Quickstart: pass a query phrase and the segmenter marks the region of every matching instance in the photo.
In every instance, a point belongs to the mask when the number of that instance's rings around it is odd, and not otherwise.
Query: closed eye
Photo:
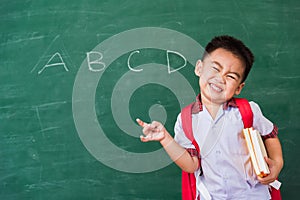
[[[236,76],[232,75],[227,75],[227,77],[233,80],[237,80],[238,78]]]
[[[215,71],[220,72],[219,68],[215,67],[212,67]]]

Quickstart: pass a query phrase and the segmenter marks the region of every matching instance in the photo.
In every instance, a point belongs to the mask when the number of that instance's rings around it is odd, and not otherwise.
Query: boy
[[[252,52],[239,40],[229,36],[220,36],[214,38],[206,47],[206,51],[203,57],[202,61],[198,61],[195,68],[195,73],[199,78],[200,92],[193,106],[192,113],[193,131],[195,139],[200,146],[201,160],[201,169],[199,165],[199,156],[193,145],[183,132],[180,113],[174,128],[175,134],[174,140],[161,123],[155,121],[150,124],[145,123],[138,119],[136,120],[143,128],[143,132],[145,136],[141,136],[141,141],[145,142],[152,141],[159,141],[174,162],[183,170],[189,173],[195,173],[197,181],[201,181],[209,195],[214,200],[224,199],[241,200],[266,200],[271,198],[268,189],[268,184],[274,181],[279,174],[283,166],[282,152],[280,142],[277,136],[277,127],[267,119],[263,115],[258,105],[253,102],[249,102],[253,113],[253,128],[259,131],[263,137],[269,158],[265,158],[270,170],[270,174],[263,178],[256,176],[252,167],[249,155],[246,146],[245,140],[242,136],[243,122],[239,111],[232,96],[240,94],[248,74],[252,66],[254,59]],[[205,199],[207,194],[197,188],[197,194],[201,200]],[[205,141],[211,140],[210,137],[216,137],[213,142],[208,145]],[[201,152],[203,147],[206,152]]]

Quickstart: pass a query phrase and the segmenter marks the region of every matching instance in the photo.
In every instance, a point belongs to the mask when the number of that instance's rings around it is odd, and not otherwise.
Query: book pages
[[[252,128],[247,128],[242,130],[246,141],[249,152],[253,166],[255,172],[258,176],[263,177],[267,176],[270,172],[267,164],[265,160],[265,157],[267,157],[267,153],[263,142],[260,133]]]

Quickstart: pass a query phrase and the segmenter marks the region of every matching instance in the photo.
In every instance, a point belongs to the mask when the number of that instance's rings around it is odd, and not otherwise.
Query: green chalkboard
[[[148,121],[155,119],[164,122],[168,130],[173,134],[173,127],[180,109],[192,101],[199,90],[197,79],[193,72],[193,67],[203,52],[202,48],[214,36],[224,34],[232,35],[241,39],[252,49],[256,57],[255,63],[241,96],[258,102],[266,116],[278,125],[284,154],[285,166],[279,178],[282,182],[282,199],[296,199],[298,182],[300,177],[298,156],[300,143],[299,131],[300,99],[299,93],[300,77],[299,63],[300,35],[300,4],[298,0],[282,1],[250,1],[166,0],[148,1],[144,0],[116,1],[77,0],[53,1],[40,0],[16,1],[3,0],[0,9],[0,145],[0,199],[181,199],[180,169],[170,161],[158,143],[153,142],[145,144],[139,141],[140,129],[133,120],[138,117]]]

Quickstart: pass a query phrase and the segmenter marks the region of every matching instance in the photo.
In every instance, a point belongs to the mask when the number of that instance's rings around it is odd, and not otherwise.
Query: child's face
[[[201,92],[201,96],[203,103],[223,104],[234,96],[240,93],[245,83],[241,83],[244,73],[244,65],[242,61],[237,57],[233,54],[225,49],[219,48],[210,53],[208,56],[206,56],[203,62],[199,61],[197,63],[195,70],[196,75],[200,77],[199,82]]]

